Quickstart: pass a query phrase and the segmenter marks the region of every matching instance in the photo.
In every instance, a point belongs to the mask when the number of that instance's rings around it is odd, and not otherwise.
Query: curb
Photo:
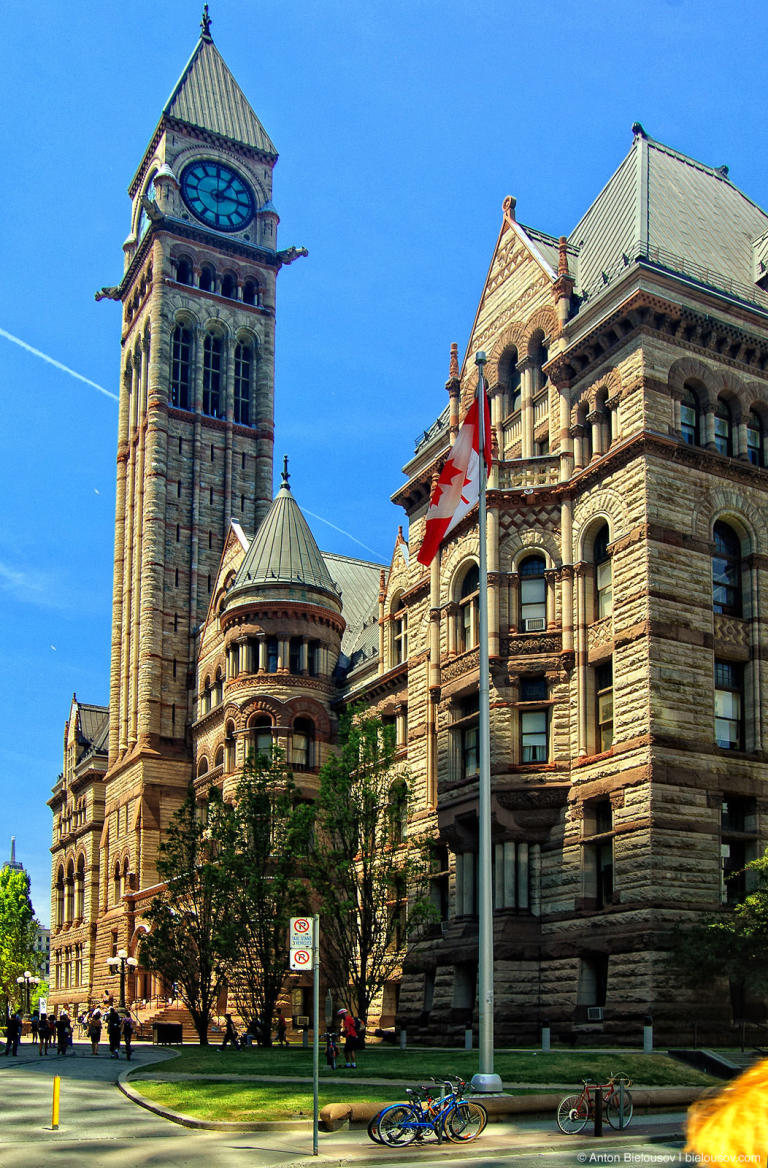
[[[164,1119],[174,1122],[185,1127],[225,1131],[257,1132],[264,1131],[312,1131],[312,1120],[260,1121],[222,1121],[204,1120],[173,1111],[149,1100],[133,1088],[128,1081],[129,1070],[121,1073],[117,1081],[117,1087],[129,1100]]]

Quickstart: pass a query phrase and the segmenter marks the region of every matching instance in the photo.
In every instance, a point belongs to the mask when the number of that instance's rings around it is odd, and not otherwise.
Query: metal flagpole
[[[478,992],[479,1014],[479,1073],[472,1078],[472,1089],[482,1092],[502,1091],[502,1079],[493,1072],[494,1054],[494,986],[490,759],[489,688],[489,635],[488,624],[486,512],[485,411],[484,367],[487,359],[485,352],[477,351],[475,361],[479,372],[478,391],[479,498],[478,503],[479,551],[479,769],[478,792]]]

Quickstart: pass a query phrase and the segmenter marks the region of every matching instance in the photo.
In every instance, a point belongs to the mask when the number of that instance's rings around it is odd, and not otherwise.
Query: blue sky
[[[768,10],[764,3],[715,4],[712,0],[591,0],[590,4],[520,0],[367,0],[212,0],[213,38],[280,152],[273,197],[281,217],[280,246],[305,245],[310,256],[281,272],[277,300],[276,465],[289,453],[294,492],[324,550],[388,560],[401,514],[389,501],[417,436],[444,407],[450,342],[463,353],[508,194],[516,195],[518,220],[556,235],[568,233],[629,150],[632,122],[641,121],[649,135],[710,165],[729,164],[731,180],[760,205],[768,206],[764,78]],[[72,694],[98,704],[107,701],[117,404],[87,381],[116,394],[119,368],[119,308],[93,299],[94,290],[119,281],[130,210],[127,186],[198,35],[201,5],[191,0],[9,3],[4,4],[0,56],[3,268],[0,283],[0,375],[4,420],[0,433],[0,719],[0,857],[17,836],[17,856],[30,871],[38,914],[47,923],[51,820],[46,801],[62,765],[62,736]],[[88,380],[82,381],[9,339],[9,334]]]

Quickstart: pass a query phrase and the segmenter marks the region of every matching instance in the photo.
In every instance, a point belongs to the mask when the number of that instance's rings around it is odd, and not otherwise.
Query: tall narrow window
[[[510,356],[509,367],[507,379],[507,413],[513,413],[520,410],[521,405],[522,383],[522,375],[518,365],[518,354],[516,348]]]
[[[251,386],[252,368],[252,347],[245,343],[238,343],[235,348],[234,359],[234,420],[236,424],[250,425]]]
[[[747,453],[750,463],[756,466],[764,466],[763,445],[763,428],[760,416],[754,411],[750,411],[747,420]]]
[[[596,606],[595,619],[599,620],[612,614],[613,603],[612,588],[612,565],[608,547],[610,538],[608,526],[604,524],[596,534],[593,547],[593,556],[595,567],[595,590]]]
[[[395,607],[393,619],[392,644],[392,666],[405,662],[408,655],[408,633],[407,629],[408,615],[402,599],[398,598]]]
[[[701,419],[698,399],[692,390],[687,388],[681,400],[680,414],[681,422],[681,437],[687,445],[701,445]]]
[[[267,640],[267,673],[276,673],[278,668],[278,641],[276,637],[269,637]]]
[[[547,713],[545,709],[536,711],[522,711],[521,716],[521,757],[523,763],[547,762]]]
[[[478,724],[479,708],[477,695],[463,699],[456,711],[457,715],[455,722],[455,742],[458,759],[458,778],[467,779],[475,777],[479,769],[479,747]]]
[[[292,739],[292,765],[300,770],[309,770],[313,767],[314,726],[310,720],[303,718],[298,718],[294,721]]]
[[[479,568],[473,564],[466,573],[462,582],[459,600],[459,651],[464,652],[475,647],[478,643]]]
[[[250,280],[245,283],[243,287],[243,303],[256,306],[260,304],[260,297],[259,286],[257,282]]]
[[[546,627],[546,600],[545,561],[542,556],[529,556],[519,565],[520,587],[520,627],[522,632],[543,631]]]
[[[271,720],[266,716],[259,716],[251,723],[250,734],[250,748],[253,753],[271,758],[273,746],[272,727]]]
[[[299,637],[290,638],[289,649],[289,670],[291,674],[297,675],[302,673],[302,655],[303,639]]]
[[[599,752],[607,751],[613,744],[613,684],[612,661],[610,659],[595,668],[596,727],[597,748]]]
[[[236,763],[236,744],[234,723],[228,722],[226,726],[225,735],[225,769],[228,771],[234,771]]]
[[[193,274],[191,265],[187,259],[182,259],[177,262],[176,269],[176,278],[178,283],[189,286],[193,283]]]
[[[171,390],[171,401],[173,405],[186,410],[190,409],[191,365],[191,357],[192,335],[190,330],[178,324],[172,333]]]
[[[203,413],[209,416],[216,417],[220,416],[220,407],[222,372],[222,343],[220,338],[210,333],[205,337],[203,353]]]
[[[745,870],[747,864],[758,856],[757,815],[756,801],[754,797],[733,796],[726,793],[721,804],[721,863],[722,867],[721,890],[722,902],[732,905],[740,903],[753,888],[752,882],[756,875]]]
[[[206,291],[213,291],[215,287],[215,273],[212,267],[205,265],[201,271],[199,285],[200,289]]]
[[[713,535],[715,549],[712,559],[713,605],[714,612],[740,616],[742,612],[741,593],[741,547],[738,535],[728,524],[719,521],[714,524]]]
[[[722,455],[733,456],[733,430],[731,412],[729,405],[723,398],[718,398],[714,421],[714,438],[716,450]]]
[[[221,293],[222,296],[230,299],[236,299],[237,295],[237,288],[234,276],[228,273],[222,278]]]
[[[740,663],[715,659],[715,736],[716,744],[723,749],[738,750],[743,749],[744,743],[743,709],[743,669]]]

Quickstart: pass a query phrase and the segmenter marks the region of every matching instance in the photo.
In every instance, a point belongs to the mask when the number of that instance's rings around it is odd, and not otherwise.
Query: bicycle
[[[595,1100],[597,1091],[601,1093],[602,1111],[610,1126],[615,1129],[625,1129],[630,1123],[633,1112],[632,1097],[628,1089],[631,1084],[631,1080],[626,1074],[610,1075],[608,1083],[600,1084],[584,1079],[582,1093],[566,1096],[560,1101],[556,1115],[557,1126],[565,1134],[576,1134],[583,1130],[589,1120],[595,1120]]]
[[[462,1098],[467,1085],[463,1079],[447,1079],[442,1083],[443,1093],[438,1097],[433,1096],[432,1088],[421,1085],[406,1091],[410,1098],[407,1103],[389,1105],[374,1117],[368,1125],[368,1136],[376,1142],[391,1146],[404,1146],[416,1140],[424,1141],[432,1133],[440,1144],[444,1137],[453,1142],[470,1142],[480,1135],[487,1123],[487,1112],[479,1103]]]
[[[329,1031],[322,1036],[325,1041],[325,1053],[327,1065],[333,1070],[337,1069],[338,1049],[337,1034]]]

